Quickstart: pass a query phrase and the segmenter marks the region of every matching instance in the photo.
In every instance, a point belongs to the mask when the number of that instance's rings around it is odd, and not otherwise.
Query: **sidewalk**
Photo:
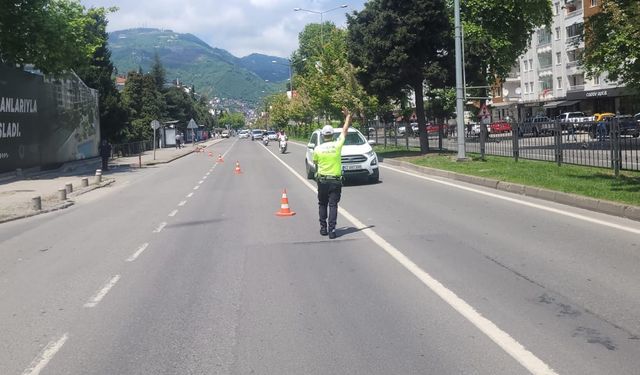
[[[27,217],[68,207],[74,204],[73,198],[98,188],[109,186],[117,180],[119,174],[126,173],[136,168],[168,163],[202,149],[223,141],[219,139],[212,139],[207,141],[199,143],[195,146],[189,145],[179,149],[173,148],[156,149],[154,158],[154,150],[146,152],[139,156],[113,159],[109,161],[109,170],[103,172],[102,180],[99,184],[95,173],[101,166],[101,158],[95,158],[67,163],[55,170],[47,171],[41,171],[37,168],[24,171],[22,177],[17,177],[15,173],[7,173],[0,175],[0,223]],[[67,195],[66,200],[61,200],[59,196],[59,189],[64,189],[66,184],[72,184],[72,192]],[[32,208],[32,198],[40,196],[42,209],[37,211]],[[88,178],[88,186],[82,187],[82,178]]]

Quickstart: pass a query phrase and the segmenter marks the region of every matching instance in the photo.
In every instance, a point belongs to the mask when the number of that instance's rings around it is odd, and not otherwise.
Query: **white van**
[[[342,151],[341,150],[343,175],[345,179],[366,178],[369,182],[374,183],[379,181],[379,171],[377,155],[371,146],[376,142],[372,140],[367,141],[363,135],[358,130],[353,128],[349,128]],[[315,165],[313,161],[313,151],[317,145],[321,144],[323,140],[319,128],[312,133],[306,151],[305,163],[307,178],[312,179],[315,177]],[[341,128],[334,128],[334,140],[338,138],[342,130]]]

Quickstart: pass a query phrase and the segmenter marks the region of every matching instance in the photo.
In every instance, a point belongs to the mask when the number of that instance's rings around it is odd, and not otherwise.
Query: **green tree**
[[[243,113],[237,112],[225,112],[220,115],[219,122],[220,126],[225,128],[228,126],[232,128],[237,130],[243,128],[245,125],[245,118]]]
[[[496,78],[504,78],[509,72],[521,54],[525,52],[528,47],[531,35],[536,28],[549,24],[552,16],[551,4],[550,0],[505,0],[497,1],[475,0],[464,0],[461,6],[461,12],[463,25],[465,46],[465,69],[467,82],[476,85],[488,85],[493,83]],[[453,9],[453,2],[449,0],[450,9]]]
[[[161,93],[157,90],[155,82],[152,76],[134,72],[130,72],[127,79],[123,93],[123,103],[129,112],[130,125],[126,130],[126,136],[129,141],[136,141],[149,140],[153,138],[153,132],[150,126],[150,122],[154,120],[160,120],[165,112],[165,107],[166,103]]]
[[[96,18],[91,16],[79,2],[71,0],[16,0],[1,4],[0,21],[0,61],[6,64],[22,66],[32,64],[43,72],[49,74],[56,74],[88,64],[97,49],[104,44],[104,40],[99,33],[92,32],[92,24],[97,23]],[[115,9],[96,8],[90,12],[109,12]]]
[[[78,75],[84,82],[88,86],[99,91],[99,101],[101,136],[111,142],[118,142],[122,140],[124,129],[128,121],[127,116],[127,111],[123,108],[120,95],[116,88],[112,76],[114,73],[114,67],[111,61],[111,53],[107,46],[108,36],[106,30],[108,22],[106,18],[106,11],[102,8],[92,8],[87,12],[88,16],[94,19],[94,23],[87,23],[88,32],[95,34],[97,38],[103,41],[101,45],[95,50],[89,65],[84,65],[74,69]]]
[[[619,81],[630,87],[640,90],[640,22],[640,2],[632,0],[603,0],[601,12],[591,16],[585,21],[585,48],[583,58],[585,69],[590,77],[604,73],[608,73],[608,79],[612,81]]]
[[[416,101],[416,112],[420,129],[420,143],[422,152],[427,152],[428,148],[423,97],[423,82],[428,78],[430,86],[438,86],[448,76],[446,72],[448,53],[452,44],[450,22],[445,0],[421,0],[409,1],[371,0],[365,4],[365,9],[347,16],[348,28],[348,45],[349,59],[359,70],[358,77],[368,91],[385,101],[389,98],[399,98],[408,85],[414,90]]]
[[[162,64],[159,56],[157,52],[154,55],[154,61],[152,65],[150,74],[153,78],[156,85],[157,91],[164,92],[164,85],[166,81],[166,71]]]

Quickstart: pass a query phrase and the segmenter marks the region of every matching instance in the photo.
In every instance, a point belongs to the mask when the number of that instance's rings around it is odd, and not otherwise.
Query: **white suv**
[[[369,182],[373,183],[378,182],[379,178],[378,158],[371,146],[376,143],[373,140],[367,141],[363,135],[357,130],[353,128],[349,128],[342,151],[341,150],[343,175],[345,179],[358,178],[367,178]],[[307,178],[313,179],[315,174],[315,165],[313,161],[313,149],[324,141],[320,133],[320,129],[313,131],[308,144],[306,154],[305,163]],[[334,128],[334,140],[338,138],[342,130],[341,128]]]

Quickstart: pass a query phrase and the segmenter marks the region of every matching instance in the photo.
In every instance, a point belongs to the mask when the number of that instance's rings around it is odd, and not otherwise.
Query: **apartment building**
[[[588,114],[602,112],[635,113],[640,112],[640,105],[626,88],[618,82],[610,82],[605,74],[588,79],[579,61],[584,47],[583,32],[585,19],[600,11],[600,0],[552,0],[553,19],[551,26],[538,29],[532,35],[529,48],[518,60],[508,77],[494,88],[491,106],[494,119],[511,119],[520,121],[540,115],[552,117],[566,111],[582,111]]]

